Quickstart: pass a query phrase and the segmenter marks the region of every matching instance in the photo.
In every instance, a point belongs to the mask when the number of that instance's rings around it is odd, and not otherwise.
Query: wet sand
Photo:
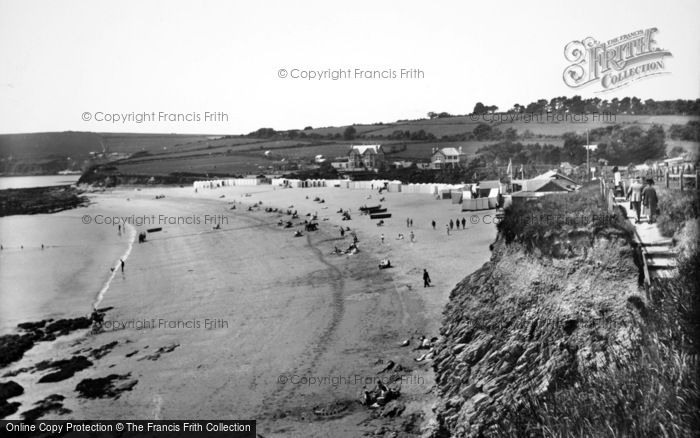
[[[488,245],[495,239],[495,226],[480,222],[446,236],[445,223],[462,216],[459,206],[421,194],[384,193],[384,204],[394,216],[381,228],[366,216],[359,216],[358,206],[379,204],[377,192],[334,188],[286,189],[261,186],[225,188],[196,193],[190,188],[123,189],[90,197],[94,203],[90,207],[57,214],[78,222],[84,214],[159,215],[170,217],[199,217],[200,224],[164,225],[162,232],[150,233],[146,244],[135,243],[127,259],[124,274],[117,271],[99,305],[115,307],[106,314],[108,322],[138,324],[155,322],[156,328],[115,328],[95,336],[78,333],[39,345],[7,370],[22,368],[49,356],[58,358],[116,341],[117,345],[91,367],[62,382],[37,384],[38,374],[22,373],[12,379],[26,387],[25,395],[13,399],[22,403],[19,413],[53,392],[67,396],[63,406],[73,411],[65,418],[195,418],[258,419],[258,432],[266,436],[353,436],[376,428],[364,408],[353,402],[338,418],[320,419],[312,414],[313,408],[358,399],[364,379],[377,377],[378,360],[392,360],[413,369],[414,378],[403,383],[401,400],[408,405],[406,412],[428,408],[432,383],[429,363],[416,364],[412,359],[418,354],[397,344],[413,334],[437,335],[442,311],[453,285],[489,259]],[[40,271],[49,279],[32,285],[32,289],[44,290],[57,279],[55,296],[42,306],[31,315],[76,316],[86,313],[130,242],[112,226],[74,223],[67,228],[100,236],[99,257],[89,257],[96,249],[85,248],[56,256],[44,250]],[[116,399],[85,400],[76,398],[74,388],[80,380],[113,373],[128,374],[139,383]],[[245,209],[249,205],[262,201],[262,207],[294,208],[304,220],[306,213],[318,213],[321,230],[294,239],[292,229],[282,229],[276,222],[289,216]],[[32,284],[23,278],[17,249],[2,255],[1,283]],[[361,253],[349,256],[330,255],[335,245],[345,249],[352,240],[348,234],[340,241],[339,224],[357,231]],[[434,287],[422,288],[422,268],[429,270]],[[379,271],[377,261],[388,256],[395,268]],[[226,216],[219,231],[203,220]],[[407,217],[413,218],[416,242],[410,243]],[[352,221],[340,221],[339,208],[351,209]],[[19,291],[8,300],[3,292],[3,302],[15,304]],[[58,299],[65,290],[74,290],[70,299]],[[180,328],[162,328],[162,324],[180,324]],[[437,231],[430,226],[431,219],[437,220]],[[326,200],[323,204],[312,201],[317,196]],[[405,234],[405,240],[394,240],[399,233]],[[155,201],[155,194],[167,195]]]

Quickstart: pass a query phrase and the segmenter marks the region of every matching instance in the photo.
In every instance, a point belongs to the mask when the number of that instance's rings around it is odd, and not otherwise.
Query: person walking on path
[[[620,196],[623,192],[622,181],[622,177],[620,172],[617,166],[616,166],[612,168],[613,176],[613,181],[615,196]]]
[[[429,275],[426,269],[424,269],[423,276],[424,284],[424,288],[427,287],[431,287],[431,280]]]
[[[647,186],[643,189],[642,194],[642,201],[647,211],[649,225],[655,223],[655,215],[657,211],[658,205],[658,199],[657,194],[654,187],[654,182],[651,178],[647,180]]]
[[[125,263],[123,259],[120,259],[121,271],[123,273],[124,273]]]
[[[627,193],[626,199],[631,201],[631,208],[635,211],[636,215],[636,224],[640,223],[641,207],[643,185],[641,183],[641,178],[637,177],[633,183],[630,186]]]

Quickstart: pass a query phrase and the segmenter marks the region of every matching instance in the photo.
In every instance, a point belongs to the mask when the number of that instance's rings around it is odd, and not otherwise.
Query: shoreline
[[[416,370],[425,369],[424,373],[426,377],[432,373],[428,363],[419,367],[411,361],[411,353],[396,347],[401,340],[417,331],[436,335],[441,320],[440,315],[450,290],[458,281],[448,284],[439,284],[440,297],[432,295],[424,296],[417,293],[419,275],[413,270],[420,269],[416,264],[423,258],[421,252],[433,246],[419,240],[428,238],[422,234],[428,232],[424,222],[417,229],[417,240],[415,244],[387,239],[386,244],[380,244],[376,236],[377,227],[367,217],[361,217],[354,213],[351,221],[343,222],[331,217],[337,209],[337,200],[328,197],[336,193],[328,192],[326,206],[311,203],[302,197],[307,193],[311,196],[315,190],[302,190],[294,193],[271,189],[246,197],[244,192],[234,190],[225,193],[225,199],[217,198],[224,192],[217,192],[203,196],[198,196],[199,200],[193,201],[195,211],[209,210],[223,214],[230,212],[230,201],[235,199],[238,213],[241,205],[262,202],[262,209],[272,206],[287,207],[291,204],[286,202],[292,198],[300,214],[314,213],[313,207],[318,208],[321,231],[308,233],[302,239],[290,237],[290,230],[283,230],[275,224],[280,216],[263,212],[246,212],[238,217],[244,222],[228,232],[225,225],[221,232],[209,229],[199,229],[198,233],[193,234],[188,230],[164,230],[167,234],[156,235],[148,243],[132,253],[127,266],[126,283],[120,280],[112,284],[103,304],[116,307],[108,313],[108,317],[121,318],[128,316],[135,317],[135,309],[130,309],[136,290],[129,291],[135,284],[129,281],[135,266],[160,254],[178,266],[171,268],[158,262],[159,268],[173,273],[187,266],[194,272],[204,271],[225,272],[226,263],[221,264],[215,260],[225,254],[233,255],[236,251],[219,250],[216,244],[212,246],[198,241],[202,239],[213,242],[235,242],[236,238],[225,236],[242,232],[250,228],[265,230],[259,235],[281,235],[275,241],[282,243],[281,253],[295,257],[303,247],[309,250],[319,262],[304,261],[301,267],[312,272],[308,282],[302,276],[285,274],[280,277],[281,282],[278,286],[262,280],[260,285],[267,284],[260,312],[253,312],[258,318],[271,310],[265,309],[265,299],[272,303],[281,299],[280,294],[287,296],[282,303],[291,312],[302,315],[291,303],[301,300],[306,295],[331,281],[331,295],[316,293],[309,303],[312,319],[307,321],[295,319],[288,320],[286,329],[276,335],[286,337],[283,332],[299,333],[301,338],[308,336],[306,353],[297,347],[282,355],[287,358],[266,372],[251,373],[244,363],[239,364],[239,372],[245,381],[265,380],[268,394],[267,399],[271,404],[268,414],[257,418],[269,418],[265,423],[269,433],[286,428],[296,429],[302,426],[301,417],[287,414],[291,406],[305,406],[302,411],[314,406],[311,402],[301,402],[296,399],[332,402],[339,397],[343,400],[354,400],[361,387],[333,389],[328,393],[301,387],[289,389],[269,381],[271,375],[294,372],[303,376],[318,374],[329,375],[348,372],[365,376],[376,375],[374,362],[391,358],[398,359],[406,366]],[[159,353],[163,358],[177,355],[176,363],[181,363],[183,371],[191,368],[185,364],[192,361],[194,352],[187,355],[188,343],[195,341],[201,343],[203,339],[195,333],[164,333],[143,331],[134,338],[134,333],[124,332],[105,333],[87,341],[87,345],[97,346],[104,341],[114,340],[118,342],[110,356],[120,352],[126,355],[138,349],[135,357],[137,362],[141,354],[151,343],[160,348],[176,345],[169,353]],[[195,197],[190,190],[174,188],[166,189],[149,187],[137,192],[117,191],[96,196],[98,200],[129,196],[132,204],[158,206],[146,198],[162,191],[166,193],[166,200],[176,198],[172,203],[180,214],[184,213],[180,204]],[[119,370],[122,374],[130,371],[138,382],[131,391],[121,396],[131,401],[125,406],[142,407],[141,412],[153,414],[155,408],[163,403],[152,400],[143,405],[144,401],[133,394],[141,392],[140,387],[154,384],[149,382],[156,369],[135,365]],[[335,242],[340,242],[339,235],[334,235],[341,223],[359,231],[361,252],[355,256],[335,257],[329,255]],[[425,391],[429,389],[430,383],[406,388],[404,401],[413,409],[426,408],[422,403]],[[188,301],[204,303],[206,308],[219,309],[230,298],[220,301],[224,295],[213,296],[205,291],[199,291]],[[349,436],[356,426],[351,422],[369,414],[365,411],[353,409],[330,423],[340,423]],[[194,255],[208,253],[208,259],[198,262],[182,260],[175,248],[185,248]],[[384,273],[376,269],[376,260],[388,256],[399,266]],[[168,283],[174,287],[183,281],[169,280],[158,286],[139,272],[138,279],[152,284],[155,290],[167,288]],[[439,202],[423,195],[415,199],[404,198],[410,210],[416,204]],[[166,307],[158,310],[163,316],[182,315],[182,309],[178,311],[176,305],[172,308],[167,304],[160,304]],[[354,212],[362,199],[369,195],[369,191],[352,195],[354,200],[341,200],[351,204]],[[206,382],[215,376],[221,376],[222,366],[214,364],[213,370],[202,379]],[[389,236],[402,227],[395,224],[396,219],[382,230]],[[273,263],[278,268],[273,268],[270,273],[289,265],[280,254],[281,259]],[[107,370],[99,363],[91,375],[99,377]],[[445,240],[444,245],[454,246],[437,230],[434,239]],[[148,308],[151,301],[146,294],[140,303],[142,308]],[[468,253],[489,252],[487,243],[485,249],[469,248]],[[290,295],[281,292],[288,288],[304,292]],[[431,273],[436,279],[443,268],[435,267]],[[205,268],[206,262],[213,262],[221,268]],[[251,348],[246,339],[239,339],[236,343]],[[362,352],[359,356],[341,352],[355,350]],[[323,434],[321,429],[310,428],[312,434]],[[66,400],[66,405],[76,412],[74,403]],[[459,280],[472,271],[465,271],[457,275]],[[238,412],[248,412],[252,416],[257,410],[245,409]],[[86,414],[91,411],[98,416],[101,409],[95,410],[81,411]],[[457,254],[466,252],[457,247],[451,249]],[[215,331],[209,334],[219,339],[221,334]],[[169,406],[168,411],[174,413],[180,410]],[[325,342],[328,347],[318,350],[318,346]],[[350,368],[341,364],[345,361],[351,361]],[[252,298],[259,294],[251,290],[252,295],[244,293]],[[258,391],[254,391],[249,395],[253,398],[258,395]],[[298,363],[290,369],[285,363]],[[207,280],[214,285],[219,284],[218,280]],[[238,328],[246,331],[247,322]],[[412,267],[403,266],[402,258]],[[232,282],[237,276],[226,275]],[[179,243],[177,239],[186,239],[187,243]],[[170,251],[160,245],[173,246]],[[180,296],[180,292],[172,292],[175,298]],[[254,244],[249,249],[251,253],[258,244]],[[263,345],[275,345],[274,341],[267,344],[263,340]],[[88,408],[82,403],[77,403],[83,409]],[[121,415],[125,415],[132,409],[126,409]],[[400,201],[395,208],[402,210]],[[102,411],[103,418],[110,410]],[[264,330],[259,339],[265,339]],[[136,289],[149,289],[147,285]],[[464,230],[466,237],[470,230]],[[300,327],[309,326],[306,331]],[[348,334],[352,334],[351,339],[346,338]],[[281,246],[273,242],[273,247]],[[253,327],[253,332],[261,329]],[[113,364],[119,369],[121,364]],[[216,303],[213,307],[207,302]],[[247,361],[251,367],[254,362]],[[273,354],[271,359],[279,355]],[[86,371],[79,375],[87,375]],[[377,357],[377,353],[384,357]]]

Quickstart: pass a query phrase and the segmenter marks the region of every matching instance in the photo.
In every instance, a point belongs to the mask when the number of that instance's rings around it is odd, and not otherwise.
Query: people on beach
[[[449,224],[450,229],[451,231],[454,227],[454,223],[451,218]]]
[[[384,234],[382,233],[380,237],[381,238],[381,242],[383,245],[384,241]]]
[[[411,217],[409,224],[410,222],[410,227],[413,227],[413,221]]]
[[[415,236],[413,231],[411,229],[410,236],[410,240],[411,242],[415,242]]]
[[[458,218],[456,221],[456,226],[457,230],[459,230],[460,222]]]
[[[431,222],[433,230],[437,229],[436,228],[436,222],[435,220],[431,220],[433,221]]]
[[[446,230],[448,237],[450,234],[450,228],[449,224],[446,224]]]
[[[123,259],[120,259],[121,272],[124,273],[125,263]]]
[[[462,227],[464,230],[466,226],[466,220],[464,217],[461,219]]]
[[[341,238],[344,237],[345,233],[345,231],[343,227],[340,227],[340,234]]]
[[[430,287],[431,285],[431,280],[429,275],[426,268],[425,270],[424,268],[423,276],[424,284],[424,288],[426,287]]]
[[[647,180],[647,186],[643,189],[642,194],[642,201],[645,208],[647,212],[648,219],[648,223],[653,224],[655,221],[655,216],[657,211],[658,205],[658,199],[656,191],[654,187],[654,182],[651,178]]]
[[[642,194],[643,186],[641,182],[641,178],[637,177],[633,183],[630,186],[627,193],[626,199],[630,201],[630,205],[636,214],[636,224],[640,223]]]

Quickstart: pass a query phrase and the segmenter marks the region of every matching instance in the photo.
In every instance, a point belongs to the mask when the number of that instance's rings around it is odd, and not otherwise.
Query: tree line
[[[523,105],[516,103],[510,108],[502,112],[509,113],[541,113],[545,112],[562,113],[566,112],[578,114],[587,113],[600,113],[605,112],[615,114],[644,115],[679,115],[700,114],[700,99],[690,100],[683,99],[654,101],[654,99],[647,99],[643,101],[637,97],[614,98],[610,100],[597,98],[598,97],[585,99],[578,95],[570,97],[563,96],[546,99],[542,99]],[[471,114],[481,115],[498,112],[498,106],[492,105],[487,105],[477,101]]]

